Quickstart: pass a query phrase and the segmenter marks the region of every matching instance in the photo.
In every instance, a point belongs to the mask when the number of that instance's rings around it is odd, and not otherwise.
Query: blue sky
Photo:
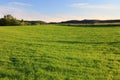
[[[11,14],[17,18],[19,19],[30,20],[41,20],[45,21],[50,22],[56,21],[55,22],[68,20],[77,19],[75,20],[90,19],[120,19],[120,0],[0,0],[0,17],[4,17],[2,16],[6,14]]]

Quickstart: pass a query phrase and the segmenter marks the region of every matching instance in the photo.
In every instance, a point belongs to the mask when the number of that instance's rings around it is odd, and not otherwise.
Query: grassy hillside
[[[120,80],[120,27],[75,27],[59,26],[47,25],[44,25],[40,26],[35,26],[13,27],[0,27],[0,80]]]

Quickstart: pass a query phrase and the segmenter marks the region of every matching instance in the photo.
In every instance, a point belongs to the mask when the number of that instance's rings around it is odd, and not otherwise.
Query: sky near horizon
[[[108,19],[120,19],[120,0],[0,0],[0,17],[3,17],[3,15],[10,14],[14,16],[18,19],[31,20],[42,20],[48,22],[56,22],[70,20],[74,20],[91,19],[103,19],[101,20]]]

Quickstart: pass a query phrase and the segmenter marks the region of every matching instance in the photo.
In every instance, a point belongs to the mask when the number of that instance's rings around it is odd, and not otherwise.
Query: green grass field
[[[42,25],[38,26],[34,26],[12,27],[0,27],[0,80],[120,80],[120,26],[116,27],[112,26],[108,27],[78,27],[47,25]]]

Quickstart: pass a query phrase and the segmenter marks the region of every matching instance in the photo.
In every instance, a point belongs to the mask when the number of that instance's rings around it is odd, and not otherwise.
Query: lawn
[[[99,27],[78,27],[54,25],[41,25],[39,26],[28,26],[0,27],[0,80],[120,80],[120,27],[109,26]]]

